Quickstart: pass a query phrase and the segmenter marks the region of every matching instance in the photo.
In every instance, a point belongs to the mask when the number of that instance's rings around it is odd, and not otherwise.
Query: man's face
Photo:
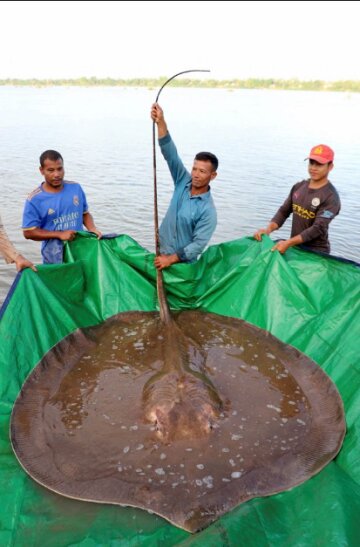
[[[54,161],[47,158],[44,162],[44,166],[40,167],[40,171],[44,178],[46,183],[54,189],[61,188],[63,183],[64,174],[65,174],[64,170],[63,161],[60,159]]]
[[[206,191],[207,187],[211,181],[216,177],[217,173],[213,169],[212,165],[210,161],[194,160],[192,171],[191,176],[192,174],[192,187],[197,190],[202,190]]]
[[[315,160],[310,159],[308,165],[308,171],[310,176],[313,181],[318,181],[323,179],[326,178],[333,167],[333,163],[328,163],[322,164],[318,162]]]

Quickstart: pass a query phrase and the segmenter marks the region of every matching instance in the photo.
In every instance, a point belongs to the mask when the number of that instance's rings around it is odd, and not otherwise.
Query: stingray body
[[[225,406],[212,382],[204,373],[206,356],[199,346],[189,338],[185,336],[175,322],[172,320],[163,326],[161,334],[162,359],[163,365],[160,371],[152,376],[145,384],[142,395],[145,419],[154,424],[159,438],[164,441],[173,441],[184,438],[195,439],[208,435],[214,426]]]
[[[322,469],[339,452],[345,431],[343,406],[335,386],[321,368],[299,351],[281,342],[268,333],[241,320],[192,311],[175,314],[172,326],[165,326],[156,313],[130,312],[113,317],[100,326],[72,333],[48,352],[28,377],[14,406],[11,422],[11,437],[14,450],[22,466],[40,484],[67,497],[90,501],[132,506],[148,510],[191,532],[200,530],[239,504],[253,497],[266,496],[296,486]]]

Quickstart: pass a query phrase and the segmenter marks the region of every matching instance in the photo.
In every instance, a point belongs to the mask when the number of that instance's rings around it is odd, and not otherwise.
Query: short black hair
[[[62,160],[63,162],[63,159],[60,153],[54,150],[45,150],[40,156],[40,163],[41,167],[44,167],[44,163],[46,159],[48,159],[52,161]]]
[[[219,161],[218,163],[218,159],[213,153],[209,152],[200,152],[196,154],[195,159],[195,160],[204,161],[208,161],[212,164],[213,170],[214,171],[216,171],[218,167]]]

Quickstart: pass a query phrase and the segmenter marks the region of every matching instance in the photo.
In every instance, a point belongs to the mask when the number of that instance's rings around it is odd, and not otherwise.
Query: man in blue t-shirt
[[[151,117],[157,125],[160,149],[168,165],[175,187],[169,208],[159,229],[160,249],[160,255],[155,258],[155,266],[160,270],[178,262],[194,262],[204,249],[211,237],[215,229],[217,221],[216,209],[210,192],[210,183],[217,175],[218,160],[215,155],[209,152],[201,152],[196,155],[193,164],[191,174],[187,171],[178,155],[176,147],[169,134],[161,107],[156,102],[151,108]]]
[[[63,259],[63,241],[71,241],[75,238],[77,230],[83,230],[83,225],[90,231],[94,233],[100,238],[102,234],[96,227],[92,216],[88,210],[88,206],[85,194],[80,185],[74,182],[64,181],[64,173],[63,158],[59,152],[52,150],[47,150],[40,155],[40,172],[44,177],[45,181],[29,195],[25,203],[22,228],[25,238],[43,242],[41,250],[44,263],[61,263]]]

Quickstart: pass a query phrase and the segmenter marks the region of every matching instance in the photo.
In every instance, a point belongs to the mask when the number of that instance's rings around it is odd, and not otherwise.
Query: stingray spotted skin
[[[321,470],[340,450],[345,432],[343,404],[335,386],[321,368],[299,351],[281,342],[268,333],[241,320],[188,310],[175,316],[180,350],[174,340],[170,349],[166,328],[155,313],[132,312],[115,316],[99,327],[78,331],[64,339],[46,354],[27,379],[14,406],[11,422],[11,439],[16,456],[27,473],[40,484],[59,494],[75,499],[137,507],[156,513],[174,524],[191,532],[200,530],[239,504],[254,497],[265,496],[286,490],[303,482]],[[187,385],[171,366],[176,351],[181,351],[187,377],[206,386],[186,396]],[[175,405],[192,408],[186,421],[179,420]]]

